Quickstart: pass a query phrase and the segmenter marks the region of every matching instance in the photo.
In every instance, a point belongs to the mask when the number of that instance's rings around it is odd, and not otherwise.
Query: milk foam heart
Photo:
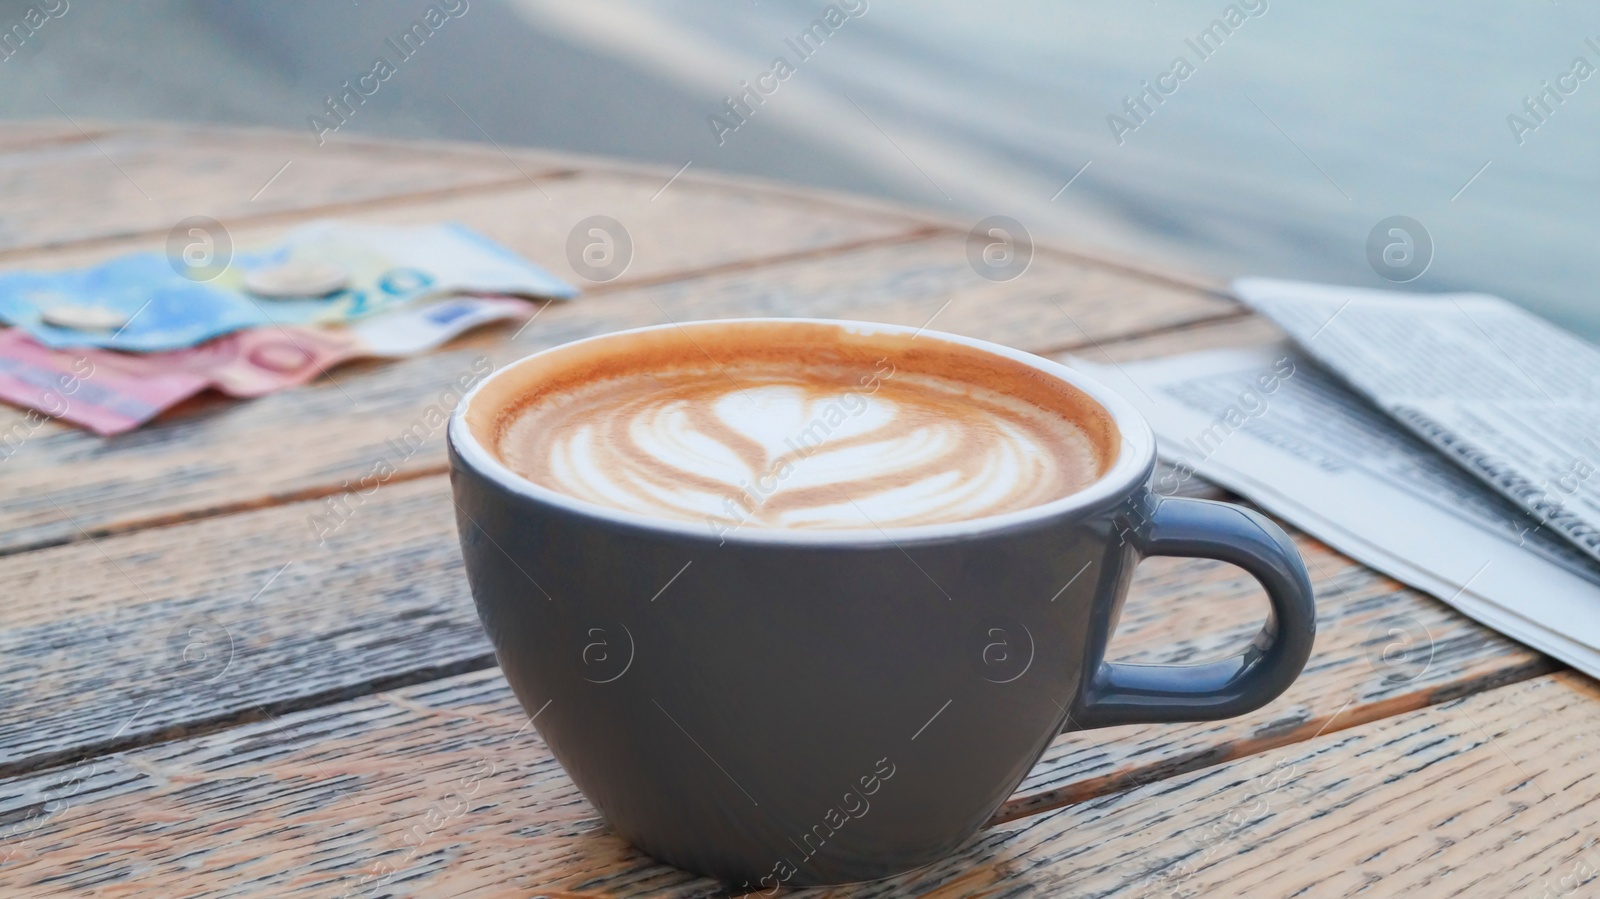
[[[1046,386],[1024,366],[994,357],[976,360],[968,347],[939,352],[935,341],[925,339],[915,352],[839,353],[827,342],[808,352],[786,355],[763,343],[718,342],[714,352],[663,356],[648,351],[615,357],[598,366],[575,366],[529,391],[499,417],[491,445],[507,467],[535,483],[577,499],[654,517],[705,523],[717,534],[737,529],[874,529],[975,519],[1039,505],[1075,492],[1096,480],[1109,464],[1108,454],[1080,421],[1092,403],[1065,385]],[[1102,436],[1110,424],[1092,421]]]

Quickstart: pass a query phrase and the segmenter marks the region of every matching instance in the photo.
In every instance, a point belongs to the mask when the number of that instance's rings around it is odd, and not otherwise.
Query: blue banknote
[[[318,221],[296,228],[277,246],[260,252],[238,252],[211,280],[193,281],[163,253],[140,253],[117,258],[91,268],[65,271],[0,273],[0,320],[22,329],[47,347],[93,346],[135,352],[157,352],[189,347],[237,329],[271,324],[338,324],[430,297],[467,292],[568,299],[577,289],[458,223],[403,228]],[[349,276],[345,288],[319,299],[271,299],[255,296],[244,288],[247,273],[297,262],[332,263]],[[87,306],[113,310],[127,322],[116,330],[90,331],[58,327],[45,321],[45,311],[59,306]]]

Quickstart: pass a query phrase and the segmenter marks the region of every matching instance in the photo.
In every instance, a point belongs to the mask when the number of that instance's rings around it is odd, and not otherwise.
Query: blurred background
[[[853,0],[842,24],[804,59],[790,46],[828,6],[813,0],[551,0],[277,0],[273,3],[190,0],[0,0],[0,119],[172,120],[299,129],[313,147],[328,98],[366,73],[432,4],[448,15],[330,140],[349,134],[482,141],[558,148],[874,194],[971,217],[1011,215],[1034,233],[1226,276],[1254,274],[1393,288],[1369,259],[1368,238],[1381,220],[1405,215],[1422,224],[1434,248],[1430,266],[1402,289],[1495,292],[1593,340],[1600,339],[1600,311],[1590,294],[1600,266],[1600,172],[1594,148],[1600,128],[1600,8],[1583,2],[1395,3],[1355,0],[1332,4],[1206,0],[962,3],[951,0]],[[709,116],[734,124],[725,102],[771,69],[781,54],[796,68],[737,130],[718,132]],[[1146,114],[1139,108],[1146,83],[1177,86]],[[1165,77],[1185,58],[1184,78]]]

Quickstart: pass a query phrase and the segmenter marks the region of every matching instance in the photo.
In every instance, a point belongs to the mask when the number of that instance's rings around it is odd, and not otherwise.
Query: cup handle
[[[1236,505],[1193,499],[1155,497],[1153,511],[1129,531],[1139,558],[1154,556],[1210,558],[1237,565],[1259,580],[1270,601],[1270,613],[1260,633],[1241,654],[1215,663],[1183,666],[1102,663],[1084,689],[1065,729],[1078,730],[1125,724],[1217,720],[1246,714],[1272,701],[1288,688],[1305,666],[1314,642],[1316,618],[1312,588],[1300,555],[1285,532],[1266,517]]]

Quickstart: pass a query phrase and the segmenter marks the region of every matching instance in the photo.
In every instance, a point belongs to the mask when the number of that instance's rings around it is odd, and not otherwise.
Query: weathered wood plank
[[[0,725],[0,773],[14,772],[257,713],[330,701],[389,683],[491,664],[462,574],[446,478],[430,476],[386,485],[337,514],[327,501],[297,503],[0,557],[0,582],[16,585],[15,599],[0,610],[0,701],[10,714]],[[1306,738],[1330,725],[1343,727],[1548,670],[1548,662],[1446,609],[1302,537],[1319,598],[1322,629],[1310,668],[1288,695],[1264,711],[1234,721],[1199,725],[1119,728],[1058,740],[1000,815],[1007,818]],[[1188,663],[1236,651],[1257,629],[1264,603],[1252,581],[1228,565],[1194,560],[1156,559],[1141,568],[1112,652],[1133,659]],[[1400,664],[1394,661],[1393,643],[1409,640],[1411,656]],[[143,707],[134,725],[117,725]]]
[[[81,165],[96,143],[118,165],[123,162],[112,150],[130,151],[161,182],[193,180],[197,171],[214,180],[191,187],[229,197],[235,188],[261,189],[251,180],[223,186],[218,180],[251,174],[237,169],[238,150],[283,155],[290,164],[270,184],[288,194],[283,203],[266,203],[266,191],[231,215],[221,208],[204,210],[227,225],[247,228],[233,236],[244,243],[270,242],[284,227],[250,228],[254,222],[291,223],[312,215],[337,215],[361,220],[423,222],[483,214],[482,194],[501,206],[501,240],[554,248],[545,264],[562,269],[564,240],[578,219],[600,214],[643,225],[633,265],[612,285],[680,273],[673,230],[651,227],[664,218],[694,227],[699,216],[730,221],[722,259],[697,254],[696,265],[711,266],[768,257],[774,245],[801,252],[902,229],[936,227],[929,216],[903,206],[711,172],[675,173],[662,167],[539,149],[437,141],[391,141],[343,137],[319,149],[301,133],[267,129],[220,129],[201,126],[153,125],[78,130],[64,123],[28,122],[12,138],[0,137],[0,149],[62,143],[86,144],[84,148],[0,156],[0,168],[28,166],[52,170],[66,164]],[[46,240],[0,250],[1,268],[89,265],[117,253],[160,247],[169,226],[141,232],[137,223],[149,221],[149,201],[140,195],[137,202],[101,197],[94,211],[102,231],[70,241]],[[385,193],[381,186],[429,163],[438,170],[434,178]],[[455,195],[466,198],[463,213],[417,202]],[[50,196],[59,215],[76,214],[70,197]],[[349,184],[352,168],[364,175],[369,184]],[[398,205],[405,207],[390,215],[368,213]],[[722,202],[720,209],[706,204],[706,197]],[[167,143],[174,152],[150,152]],[[582,175],[577,185],[561,182]],[[678,203],[685,192],[696,196]]]
[[[404,225],[461,221],[554,273],[590,291],[603,291],[641,282],[663,280],[728,267],[819,253],[918,233],[927,227],[910,218],[845,212],[824,204],[777,200],[758,191],[682,183],[656,197],[660,184],[645,175],[566,172],[542,178],[536,186],[527,182],[458,187],[435,195],[391,197],[379,202],[298,210],[292,215],[272,215],[225,223],[236,248],[258,249],[272,245],[303,220],[332,216],[344,221]],[[590,282],[572,268],[567,255],[567,240],[577,223],[594,215],[606,215],[625,227],[633,245],[631,264],[612,281]],[[30,250],[25,256],[0,261],[0,269],[56,269],[89,266],[124,253],[163,250],[165,232],[106,243]]]
[[[559,768],[493,672],[481,672],[0,782],[0,820],[7,829],[0,884],[12,892],[43,887],[124,891],[157,883],[166,894],[276,895],[291,887],[327,895],[501,895],[517,891],[570,896],[724,896],[712,882],[651,861],[612,834]],[[1575,674],[1532,681],[1328,735],[1287,748],[983,831],[948,860],[900,877],[814,895],[1345,896],[1378,889],[1380,895],[1526,895],[1546,881],[1592,882],[1596,873],[1594,834],[1600,826],[1599,748],[1578,736],[1600,727],[1600,690]]]
[[[772,199],[807,205],[816,204],[869,217],[885,217],[915,220],[953,235],[965,235],[979,222],[979,217],[891,199],[807,185],[790,184],[698,165],[682,170],[675,166],[543,148],[504,146],[471,142],[408,140],[402,146],[423,151],[432,148],[449,155],[473,155],[487,159],[514,160],[507,165],[529,171],[535,166],[580,171],[595,175],[622,175],[641,178],[660,186],[692,183],[744,192],[757,192]],[[1226,290],[1227,279],[1214,273],[1185,268],[1168,259],[1138,257],[1080,241],[1075,236],[1058,233],[1030,233],[1030,240],[1039,250],[1082,263],[1181,288],[1216,293]],[[342,134],[336,141],[353,149],[370,144],[389,147],[402,142]]]
[[[1246,348],[1285,341],[1288,336],[1266,317],[1242,312],[1238,315],[1166,330],[1131,340],[1104,342],[1100,345],[1078,354],[1093,362],[1105,363],[1109,361],[1120,363],[1218,349]]]
[[[332,701],[387,681],[415,679],[489,665],[491,653],[475,617],[456,545],[446,482],[438,478],[388,486],[320,546],[307,521],[319,509],[307,503],[1,558],[17,599],[0,616],[0,772],[36,766],[42,760],[83,755],[76,747],[105,742],[136,709],[146,707],[137,722],[117,732],[113,746],[154,739],[167,731],[262,714],[262,710]]]
[[[0,512],[0,551],[26,548],[192,516],[339,491],[387,460],[405,477],[443,469],[442,440],[434,427],[419,453],[395,460],[388,441],[412,427],[451,382],[542,348],[585,336],[639,325],[749,315],[834,317],[922,325],[977,336],[1041,352],[1233,313],[1232,302],[1041,255],[1023,277],[1002,284],[984,280],[969,266],[961,237],[937,236],[592,295],[573,303],[551,305],[513,342],[505,329],[468,339],[455,350],[390,364],[342,370],[312,385],[246,403],[211,407],[108,440],[65,429],[37,430],[0,468],[0,487],[10,500]],[[673,217],[647,221],[717,254],[730,219],[691,228]],[[512,245],[538,260],[549,250]]]
[[[1557,667],[1551,660],[1465,618],[1447,606],[1348,559],[1311,538],[1296,533],[1296,543],[1307,562],[1317,597],[1319,628],[1315,649],[1304,673],[1282,698],[1252,715],[1220,722],[1108,728],[1058,739],[995,817],[1002,821],[1250,755],[1547,673]],[[1129,600],[1110,656],[1148,663],[1200,663],[1241,650],[1260,626],[1265,599],[1252,580],[1235,568],[1215,562],[1151,560],[1141,567],[1171,572]]]
[[[274,132],[240,134],[194,128],[162,127],[121,130],[35,147],[22,147],[0,154],[0,192],[7,200],[0,212],[0,258],[11,259],[36,248],[145,235],[162,238],[185,217],[203,215],[228,223],[308,209],[353,205],[404,195],[433,193],[465,187],[527,183],[522,174],[502,160],[411,149],[401,145],[366,145],[356,149],[331,145],[321,147]],[[527,174],[539,178],[552,171],[540,168]]]
[[[988,833],[950,862],[893,885],[916,891],[943,888],[957,895],[986,895],[995,890],[1083,896],[1557,896],[1593,894],[1600,869],[1595,834],[1600,831],[1600,749],[1589,736],[1600,727],[1600,689],[1582,674],[1566,673],[1467,697],[1451,704],[1383,720],[1250,759],[1070,808]],[[893,895],[881,885],[863,895]]]

